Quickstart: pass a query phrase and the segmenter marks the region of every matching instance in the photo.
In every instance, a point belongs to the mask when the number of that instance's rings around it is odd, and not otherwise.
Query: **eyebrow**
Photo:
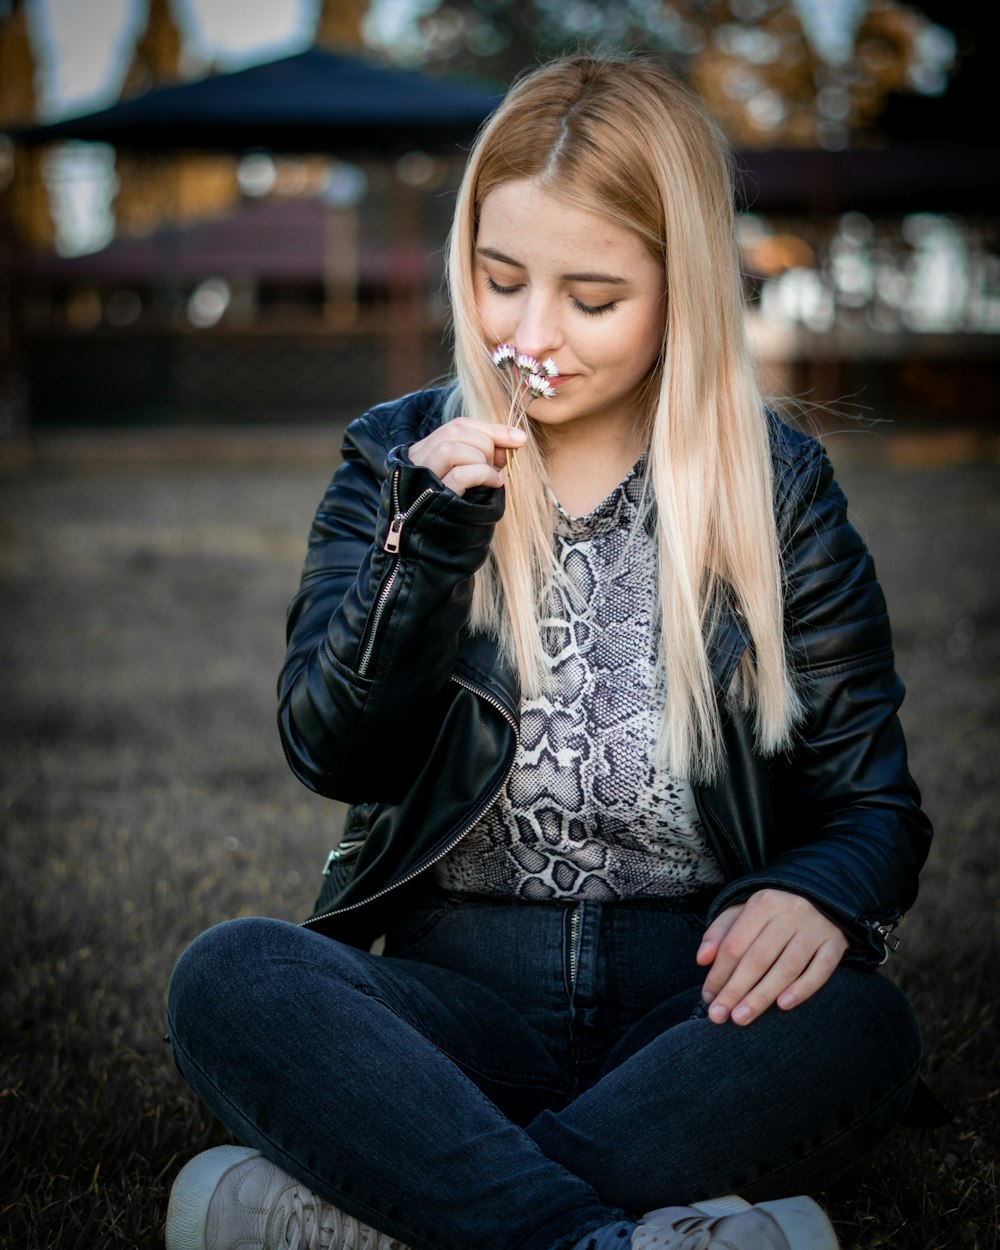
[[[628,279],[618,276],[589,272],[581,272],[577,273],[569,273],[562,275],[563,279],[577,282],[622,285],[627,284]],[[526,268],[523,264],[495,249],[487,247],[477,247],[476,250],[479,255],[521,269]]]

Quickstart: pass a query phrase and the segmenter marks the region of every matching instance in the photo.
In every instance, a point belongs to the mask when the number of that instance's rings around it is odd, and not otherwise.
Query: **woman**
[[[587,1250],[712,1247],[824,1250],[837,1242],[822,1210],[807,1197],[865,1159],[904,1113],[915,1083],[920,1041],[907,1000],[878,973],[890,932],[912,899],[931,833],[907,770],[884,599],[821,448],[765,412],[747,354],[726,148],[689,93],[650,63],[577,57],[547,65],[518,84],[478,138],[459,194],[450,252],[457,385],[379,406],[349,427],[339,468],[315,519],[280,683],[280,728],[291,768],[313,790],[353,804],[314,915],[303,928],[269,920],[236,920],[203,934],[182,957],[171,983],[168,1022],[180,1071],[246,1147],[217,1147],[187,1164],[170,1201],[167,1247],[413,1247],[417,1250]],[[497,344],[513,344],[540,382],[522,415],[509,387],[520,367]]]

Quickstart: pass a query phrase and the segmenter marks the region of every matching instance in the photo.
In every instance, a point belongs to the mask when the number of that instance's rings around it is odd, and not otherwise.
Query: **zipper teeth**
[[[450,680],[482,698],[502,714],[506,721],[510,724],[519,741],[519,728],[516,720],[504,704],[495,696],[486,690],[456,674],[452,674]]]
[[[517,752],[515,747],[509,767],[488,801],[454,838],[450,840],[447,846],[429,861],[412,870],[398,881],[383,888],[368,898],[341,908],[337,908],[300,923],[299,927],[305,927],[336,915],[340,915],[367,905],[408,883],[444,858],[469,832],[497,801],[515,765]],[[500,712],[513,729],[515,737],[519,741],[519,732],[516,720],[500,700],[485,690],[454,674],[450,680],[479,696]]]
[[[400,554],[394,554],[391,569],[380,591],[374,606],[368,642],[358,666],[358,676],[365,677],[374,651],[380,624],[397,575],[401,558]],[[426,488],[403,514],[399,513],[398,498],[398,484],[399,470],[393,474],[392,493],[394,519],[399,516],[405,522],[427,498],[435,493],[432,488]]]
[[[579,938],[581,917],[580,916],[580,904],[576,903],[570,913],[569,930],[569,968],[571,993],[575,992],[579,960]]]
[[[358,667],[358,674],[363,677],[367,675],[367,671],[374,649],[379,625],[395,580],[400,559],[396,555],[393,559],[393,566],[380,592],[374,608],[371,630],[365,650]]]

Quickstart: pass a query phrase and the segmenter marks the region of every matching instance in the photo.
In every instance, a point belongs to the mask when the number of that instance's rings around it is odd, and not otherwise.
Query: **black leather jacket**
[[[481,488],[457,497],[430,470],[410,464],[405,449],[440,423],[444,391],[426,391],[374,408],[347,428],[343,458],[314,520],[301,585],[289,609],[287,658],[279,682],[281,736],[292,771],[314,791],[352,804],[309,926],[358,946],[369,946],[416,878],[451,849],[499,794],[515,758],[519,702],[518,681],[500,660],[493,640],[466,629],[473,576],[484,560],[504,506],[504,491]],[[786,631],[806,708],[793,752],[766,760],[755,751],[750,727],[737,712],[723,712],[726,768],[717,783],[695,787],[697,805],[725,878],[709,916],[763,888],[774,887],[804,895],[848,934],[851,961],[874,964],[886,959],[886,936],[913,899],[932,833],[909,772],[897,712],[904,690],[894,671],[888,618],[870,555],[846,517],[846,503],[820,444],[773,419],[771,425],[776,488],[775,504],[785,558]],[[709,643],[720,705],[747,642],[737,618],[724,611]]]

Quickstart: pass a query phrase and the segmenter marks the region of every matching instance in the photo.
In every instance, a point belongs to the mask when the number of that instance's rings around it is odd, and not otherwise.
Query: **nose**
[[[552,355],[561,343],[561,332],[557,310],[552,300],[540,292],[529,292],[525,296],[518,311],[518,318],[515,341],[519,351],[528,353],[540,359]]]

